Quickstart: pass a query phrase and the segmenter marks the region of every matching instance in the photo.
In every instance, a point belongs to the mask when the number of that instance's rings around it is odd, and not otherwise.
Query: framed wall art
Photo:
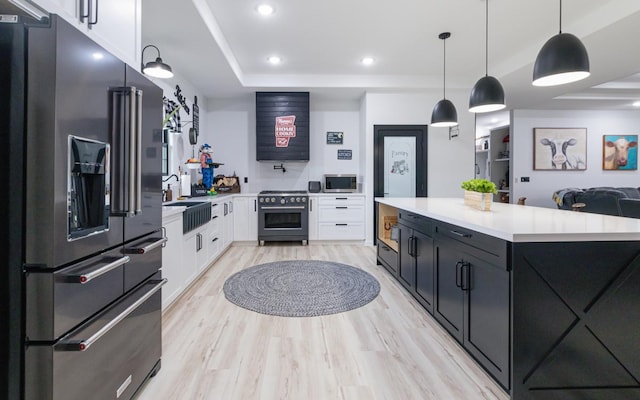
[[[603,170],[637,170],[637,153],[638,135],[603,135]]]
[[[587,148],[587,128],[534,128],[534,170],[575,170],[586,170],[587,166],[586,162]]]

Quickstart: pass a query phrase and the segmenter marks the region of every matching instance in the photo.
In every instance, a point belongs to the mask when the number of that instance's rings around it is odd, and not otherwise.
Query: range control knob
[[[273,197],[269,200],[273,203],[275,203],[275,198]]]
[[[285,198],[281,198],[280,202],[281,204],[285,204],[286,201]]]
[[[265,202],[264,201],[264,198],[260,198],[259,201],[261,203]]]
[[[304,203],[306,202],[306,198],[304,196],[302,199],[303,204]]]
[[[296,198],[296,202],[300,202],[302,200],[299,198],[300,197]]]
[[[294,197],[291,197],[290,199],[290,203],[291,201],[292,203],[295,201]]]

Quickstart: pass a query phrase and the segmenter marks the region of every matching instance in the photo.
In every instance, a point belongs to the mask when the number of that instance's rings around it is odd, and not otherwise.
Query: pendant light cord
[[[559,11],[559,32],[561,35],[562,31],[562,0],[560,0],[559,3],[560,10]]]
[[[485,32],[485,76],[488,76],[488,4],[489,0],[484,0],[486,1],[486,5]]]
[[[446,97],[446,39],[443,39],[443,56],[444,54],[443,61],[443,99],[447,98]]]

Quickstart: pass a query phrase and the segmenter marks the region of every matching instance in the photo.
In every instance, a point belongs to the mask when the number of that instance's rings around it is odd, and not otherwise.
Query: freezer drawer
[[[26,336],[29,341],[54,341],[114,301],[124,293],[123,286],[125,265],[130,261],[130,257],[122,254],[122,248],[120,247],[55,272],[30,272],[26,274]]]
[[[133,288],[161,269],[162,263],[162,248],[167,240],[162,229],[141,239],[125,244],[124,253],[131,258],[130,262],[126,265],[124,273],[124,291],[126,292]]]
[[[130,399],[145,380],[158,371],[161,354],[161,287],[165,282],[158,279],[152,279],[140,286],[100,314],[66,336],[53,345],[31,345],[26,349],[25,400],[77,400]]]

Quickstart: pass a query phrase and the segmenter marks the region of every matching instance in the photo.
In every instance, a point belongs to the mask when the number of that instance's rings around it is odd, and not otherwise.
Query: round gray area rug
[[[291,317],[303,317],[333,314],[355,309],[368,303],[376,297],[380,290],[379,282],[370,274],[360,269],[344,264],[324,261],[304,260],[293,260],[268,263],[254,266],[236,273],[227,279],[223,287],[226,299],[243,308],[264,314]]]

